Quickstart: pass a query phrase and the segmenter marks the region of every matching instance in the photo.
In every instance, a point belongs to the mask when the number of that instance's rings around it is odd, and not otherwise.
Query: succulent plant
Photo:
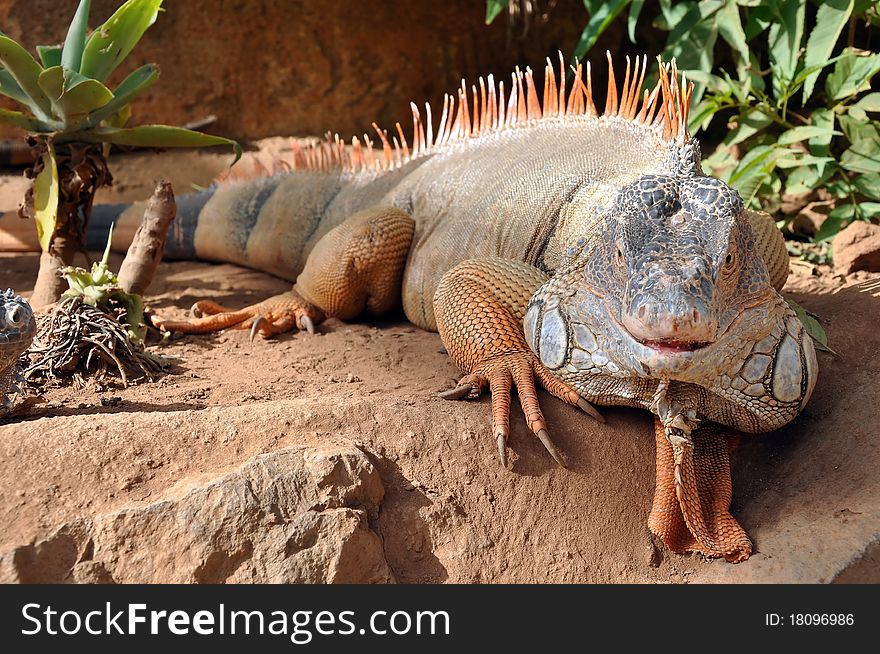
[[[112,90],[105,85],[107,80],[131,52],[144,33],[158,18],[163,0],[127,0],[102,26],[88,34],[90,0],[81,0],[70,25],[63,45],[37,46],[38,60],[16,41],[0,32],[0,92],[25,106],[26,112],[0,109],[0,121],[26,130],[38,160],[28,174],[34,180],[23,207],[23,215],[34,217],[44,257],[33,300],[36,306],[56,300],[61,289],[57,272],[63,265],[71,263],[73,255],[84,248],[84,234],[96,189],[112,181],[106,161],[110,145],[161,148],[227,145],[234,148],[237,160],[242,150],[235,141],[182,128],[164,125],[125,127],[131,115],[131,102],[158,80],[160,70],[156,64],[147,64],[136,69]],[[44,284],[54,285],[48,295],[41,295],[40,281],[45,277]],[[44,272],[43,266],[54,258],[53,270]]]

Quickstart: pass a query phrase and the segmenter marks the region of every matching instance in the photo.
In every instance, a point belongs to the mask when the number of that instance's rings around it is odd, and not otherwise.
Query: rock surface
[[[45,583],[248,583],[382,583],[394,580],[384,556],[381,540],[368,524],[371,516],[375,519],[384,492],[378,473],[362,452],[349,444],[315,446],[292,446],[251,458],[238,469],[206,482],[191,478],[170,487],[160,500],[81,517],[63,523],[46,536],[0,554],[0,582]],[[135,475],[122,483],[124,490],[142,481]],[[213,422],[210,412],[199,419]]]
[[[880,271],[880,225],[859,221],[854,221],[834,237],[832,244],[835,268],[845,274],[860,270],[875,272]]]
[[[53,389],[27,419],[0,425],[0,550],[6,580],[143,581],[394,580],[404,582],[880,582],[880,490],[875,482],[880,463],[876,408],[880,402],[880,335],[875,328],[880,301],[864,284],[833,290],[814,276],[792,279],[787,290],[803,307],[819,315],[839,356],[820,354],[820,378],[813,398],[801,417],[779,432],[746,438],[733,458],[734,512],[754,539],[757,551],[748,562],[736,565],[667,553],[652,540],[646,527],[654,483],[654,448],[649,414],[619,407],[605,408],[605,426],[542,393],[541,398],[555,443],[567,453],[571,469],[558,468],[524,426],[517,405],[513,405],[511,470],[500,468],[491,433],[488,401],[450,403],[434,396],[460,376],[436,336],[395,319],[374,326],[328,321],[319,336],[299,334],[250,343],[245,332],[177,339],[159,351],[179,359],[177,372],[156,383],[124,389],[93,384]],[[158,313],[178,312],[203,295],[237,306],[286,289],[286,282],[229,265],[162,264],[149,303]],[[35,273],[35,255],[0,256],[4,280],[24,291]]]

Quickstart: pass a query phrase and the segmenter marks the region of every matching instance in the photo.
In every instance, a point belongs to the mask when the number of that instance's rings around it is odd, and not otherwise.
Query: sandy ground
[[[500,468],[491,436],[488,400],[455,403],[437,399],[436,392],[451,386],[459,376],[436,334],[420,331],[398,316],[375,325],[326,322],[318,335],[288,334],[273,340],[250,342],[244,332],[178,338],[153,350],[173,360],[172,373],[152,384],[52,388],[28,416],[0,427],[0,550],[36,541],[71,519],[157,501],[173,487],[205,479],[237,466],[250,457],[291,445],[341,439],[363,449],[381,474],[386,494],[372,528],[381,536],[388,564],[402,582],[649,582],[880,581],[880,503],[875,479],[880,457],[876,440],[880,341],[876,328],[878,299],[852,285],[869,276],[840,277],[793,275],[787,289],[798,302],[821,317],[840,356],[820,355],[821,376],[814,398],[802,416],[780,432],[747,440],[734,459],[734,511],[756,542],[756,552],[746,564],[734,565],[664,552],[645,527],[653,490],[654,448],[649,414],[625,408],[606,408],[607,425],[600,425],[543,393],[541,397],[556,444],[568,453],[571,469],[559,469],[525,428],[514,402],[511,444],[515,453],[510,471]],[[288,282],[234,266],[179,262],[162,264],[147,299],[152,312],[179,314],[195,300],[208,297],[236,307],[287,289]],[[0,284],[28,294],[38,265],[36,254],[0,254]],[[182,161],[200,163],[193,181],[204,185],[219,161],[188,154]],[[116,197],[141,199],[154,180],[126,183]],[[11,209],[18,182],[0,179],[0,209]],[[154,159],[148,174],[173,174],[177,167]],[[144,159],[128,158],[115,173],[138,167]]]

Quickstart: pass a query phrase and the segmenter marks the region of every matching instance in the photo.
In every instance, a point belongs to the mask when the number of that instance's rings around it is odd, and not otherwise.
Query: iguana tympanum
[[[16,295],[11,289],[0,292],[0,417],[12,408],[14,395],[20,390],[17,384],[20,379],[16,368],[20,356],[29,348],[36,332],[36,323],[29,304],[22,298]]]
[[[747,534],[730,514],[732,430],[754,433],[776,429],[793,419],[810,397],[818,369],[811,339],[779,293],[788,272],[783,239],[768,216],[748,212],[734,189],[701,172],[699,147],[685,129],[691,89],[671,64],[661,64],[658,85],[641,95],[647,60],[628,61],[620,93],[611,68],[604,114],[595,111],[589,65],[578,66],[569,92],[561,65],[558,79],[548,61],[541,101],[530,70],[513,74],[508,92],[491,78],[446,98],[438,125],[413,104],[414,132],[410,145],[398,123],[394,137],[375,126],[381,153],[367,135],[348,146],[337,139],[297,152],[292,172],[222,184],[182,200],[165,251],[170,256],[237,263],[295,280],[292,291],[237,312],[207,300],[196,304],[191,321],[157,321],[160,328],[198,334],[238,325],[267,336],[296,328],[309,330],[329,315],[345,320],[385,313],[401,303],[408,319],[424,329],[438,330],[446,349],[465,375],[447,397],[461,400],[490,391],[493,428],[503,465],[506,461],[511,388],[515,385],[528,426],[561,465],[566,461],[550,440],[536,392],[535,378],[553,395],[602,419],[590,404],[640,406],[656,415],[656,491],[648,526],[669,548],[742,562],[753,550]],[[134,207],[119,219],[135,225],[143,209]]]

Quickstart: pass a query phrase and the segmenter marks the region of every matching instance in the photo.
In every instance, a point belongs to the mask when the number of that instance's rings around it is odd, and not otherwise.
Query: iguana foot
[[[528,347],[523,334],[522,319],[525,306],[533,293],[544,281],[543,273],[527,264],[501,259],[482,259],[463,262],[444,275],[434,298],[434,311],[441,338],[449,354],[461,369],[469,372],[459,382],[457,387],[440,394],[445,399],[476,398],[488,388],[491,395],[493,431],[497,442],[500,460],[506,467],[511,389],[515,385],[528,426],[558,463],[564,467],[567,461],[550,440],[545,419],[538,402],[535,378],[553,395],[568,403],[579,407],[597,419],[604,422],[600,414],[574,390],[553,376]]]
[[[289,291],[240,310],[230,309],[210,300],[196,301],[191,310],[193,319],[182,321],[169,320],[153,317],[153,324],[162,331],[174,331],[192,334],[201,334],[219,331],[227,328],[242,329],[251,329],[251,340],[258,334],[267,338],[295,329],[304,330],[314,334],[315,325],[323,321],[325,316],[322,310],[304,299],[294,291]]]
[[[491,394],[493,432],[497,443],[500,461],[505,468],[507,464],[507,445],[509,438],[509,424],[511,389],[515,385],[522,409],[528,426],[558,464],[567,468],[567,461],[563,453],[558,450],[550,439],[545,419],[539,404],[535,382],[535,376],[550,393],[568,403],[577,406],[603,423],[605,419],[587,402],[573,390],[550,375],[549,371],[539,362],[533,353],[527,351],[500,355],[486,361],[470,374],[463,377],[455,388],[439,394],[443,399],[475,399],[488,389]]]
[[[651,531],[676,553],[697,552],[711,558],[723,557],[730,562],[743,562],[752,554],[752,544],[746,532],[729,512],[732,495],[732,488],[729,455],[736,443],[736,437],[720,434],[721,427],[714,425],[702,426],[690,432],[666,428],[659,419],[655,421],[656,443],[656,486],[653,504],[648,523]]]

